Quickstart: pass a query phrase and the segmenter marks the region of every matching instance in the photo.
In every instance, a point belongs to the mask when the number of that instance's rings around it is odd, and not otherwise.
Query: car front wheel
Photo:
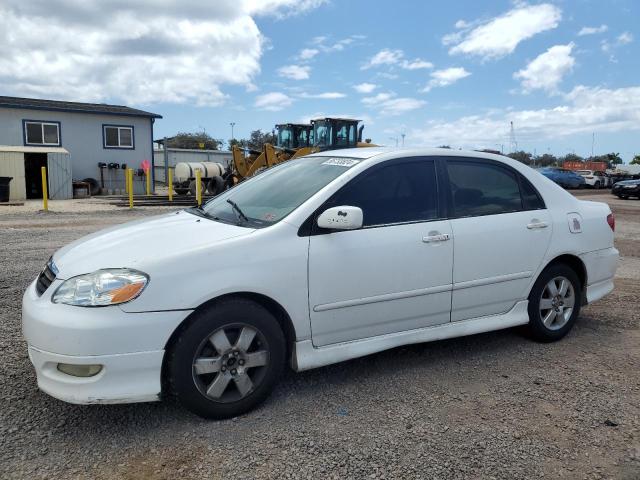
[[[548,342],[559,340],[567,334],[573,326],[579,313],[582,299],[581,284],[574,270],[566,265],[555,265],[547,268],[542,272],[531,290],[528,309],[529,317],[529,329],[533,337],[539,341]]]
[[[229,299],[213,305],[196,312],[168,351],[167,364],[169,389],[187,409],[202,417],[210,419],[221,419],[237,416],[251,410],[265,400],[277,382],[284,368],[286,347],[284,335],[277,321],[272,314],[259,304],[245,299]]]

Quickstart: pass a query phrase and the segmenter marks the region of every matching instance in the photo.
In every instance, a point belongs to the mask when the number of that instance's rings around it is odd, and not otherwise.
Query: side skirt
[[[311,340],[304,340],[295,343],[292,359],[292,368],[296,371],[303,371],[371,354],[404,345],[434,341],[482,333],[527,324],[529,320],[527,309],[529,300],[523,300],[515,304],[511,310],[503,314],[482,317],[402,332],[384,335],[330,345],[318,348],[314,347]]]

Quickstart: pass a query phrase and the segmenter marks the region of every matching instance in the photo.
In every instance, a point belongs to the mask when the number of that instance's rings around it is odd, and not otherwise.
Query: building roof
[[[66,154],[70,153],[63,147],[41,146],[14,146],[0,145],[0,152],[7,152],[30,153],[62,153]]]
[[[0,108],[15,108],[54,111],[74,112],[79,113],[91,113],[157,118],[162,118],[161,115],[120,105],[115,105],[88,103],[72,102],[40,99],[0,96]]]

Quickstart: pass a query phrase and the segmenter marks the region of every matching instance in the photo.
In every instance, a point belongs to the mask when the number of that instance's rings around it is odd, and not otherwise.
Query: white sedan
[[[185,407],[206,418],[225,418],[246,412],[267,398],[287,363],[297,372],[405,345],[527,325],[533,338],[542,341],[559,340],[573,327],[581,307],[611,292],[619,252],[613,247],[614,219],[607,204],[579,200],[531,168],[500,155],[439,149],[397,150],[362,148],[319,153],[278,165],[207,202],[202,208],[185,210],[107,229],[79,240],[57,251],[23,297],[23,329],[40,390],[62,400],[75,403],[118,403],[159,400],[163,395],[176,395]]]

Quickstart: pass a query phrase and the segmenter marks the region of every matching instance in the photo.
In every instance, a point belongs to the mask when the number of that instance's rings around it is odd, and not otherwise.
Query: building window
[[[103,132],[104,148],[130,149],[134,149],[134,130],[133,126],[103,125]]]
[[[41,121],[23,120],[23,126],[25,138],[25,145],[37,145],[60,146],[60,122],[47,122]]]

